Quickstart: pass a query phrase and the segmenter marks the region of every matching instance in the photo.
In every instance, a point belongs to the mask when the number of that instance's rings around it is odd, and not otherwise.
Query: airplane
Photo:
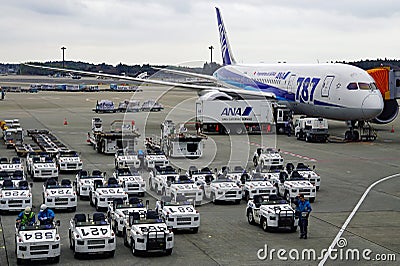
[[[25,64],[29,66],[86,75],[92,75],[169,86],[198,90],[203,95],[210,99],[231,99],[235,95],[244,98],[262,97],[269,101],[277,101],[286,105],[296,114],[325,118],[349,122],[349,129],[345,134],[345,139],[354,141],[359,140],[359,133],[355,128],[355,123],[374,120],[379,120],[379,116],[385,108],[383,98],[372,77],[365,71],[357,67],[345,64],[336,63],[316,64],[289,64],[285,63],[271,64],[240,64],[235,61],[228,39],[226,31],[219,8],[216,7],[217,21],[223,62],[223,66],[214,72],[212,76],[168,69],[160,69],[167,72],[200,78],[214,82],[216,86],[208,86],[139,78],[100,73]]]

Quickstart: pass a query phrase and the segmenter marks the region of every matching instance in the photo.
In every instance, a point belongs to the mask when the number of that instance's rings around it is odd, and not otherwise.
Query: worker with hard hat
[[[19,226],[23,226],[30,225],[30,226],[34,224],[36,220],[35,217],[35,212],[34,212],[30,209],[32,208],[28,206],[23,210],[25,211],[20,212],[17,218],[16,217],[16,222]]]
[[[38,220],[40,221],[40,225],[48,225],[52,224],[55,216],[54,212],[50,209],[48,208],[46,204],[42,204],[40,207],[40,211],[38,214]]]

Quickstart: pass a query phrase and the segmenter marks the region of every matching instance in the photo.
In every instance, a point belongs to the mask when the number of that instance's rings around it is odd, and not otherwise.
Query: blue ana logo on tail
[[[232,55],[227,37],[227,36],[223,21],[218,8],[216,8],[217,15],[218,27],[220,37],[220,41],[222,56],[224,66],[225,65],[230,65],[235,63],[235,60],[234,60]]]
[[[249,116],[252,110],[252,107],[247,106],[242,113],[242,108],[238,107],[239,108],[232,108],[228,107],[224,108],[221,114],[221,116],[243,116],[241,117]]]

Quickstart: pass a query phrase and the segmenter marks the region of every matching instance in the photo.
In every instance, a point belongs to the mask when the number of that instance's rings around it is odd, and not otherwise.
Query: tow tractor
[[[16,145],[20,145],[23,143],[24,137],[23,130],[20,124],[18,119],[10,119],[12,120],[8,120],[0,121],[0,128],[2,129],[3,137],[4,142],[7,147],[8,148],[12,148]]]
[[[209,199],[214,203],[218,201],[233,201],[239,205],[242,198],[242,190],[236,182],[230,179],[225,178],[222,176],[216,177],[218,178],[212,181],[212,176],[208,175],[205,178],[205,182],[197,181],[197,183],[200,187],[204,189],[204,196]]]
[[[260,195],[258,195],[251,199],[247,202],[246,215],[249,224],[254,225],[260,225],[264,231],[270,231],[273,229],[287,229],[291,232],[296,232],[298,224],[298,219],[295,214],[295,210],[291,206],[288,201],[279,197],[272,195],[268,197],[264,197]]]
[[[285,166],[287,171],[291,176],[292,177],[298,177],[307,179],[310,183],[316,187],[317,191],[319,190],[321,181],[320,175],[319,175],[314,171],[315,169],[315,165],[311,168],[303,163],[298,163],[295,169],[293,163],[289,163]]]
[[[21,159],[17,157],[13,157],[10,161],[5,157],[1,158],[0,159],[0,185],[2,182],[2,180],[7,179],[11,179],[14,183],[14,185],[18,185],[18,181],[25,180],[24,169],[24,168],[21,162]]]
[[[299,194],[303,194],[305,198],[307,198],[310,202],[314,202],[316,197],[316,189],[309,181],[302,177],[292,176],[289,179],[287,172],[280,172],[280,181],[277,185],[279,195],[284,197],[287,201],[291,201],[295,199]]]
[[[118,183],[116,179],[111,176],[105,184],[100,180],[95,180],[94,185],[91,190],[89,194],[90,202],[91,206],[95,207],[98,212],[101,209],[108,209],[109,204],[112,204],[113,201],[118,198],[124,200],[128,200],[128,195]]]
[[[32,194],[31,190],[32,184],[28,184],[27,180],[20,180],[16,186],[14,182],[9,179],[4,180],[0,188],[0,211],[21,211],[27,207],[32,207]]]
[[[242,195],[244,200],[248,201],[251,199],[253,199],[256,195],[260,195],[265,197],[269,197],[271,195],[275,195],[277,194],[277,190],[275,186],[269,181],[266,180],[263,176],[256,173],[251,176],[251,178],[248,174],[244,173],[242,177],[242,187],[243,191]]]
[[[79,258],[83,254],[87,254],[100,253],[107,254],[111,257],[114,257],[116,246],[116,239],[115,234],[111,228],[111,224],[107,222],[104,213],[94,213],[91,219],[88,215],[88,217],[82,213],[78,213],[70,220],[69,231],[69,241],[71,250],[73,250],[75,258]]]
[[[167,182],[160,185],[164,186],[161,188],[162,192],[161,194],[166,196],[170,196],[173,200],[177,201],[178,197],[185,196],[186,199],[191,201],[195,206],[200,205],[203,198],[203,191],[196,185],[194,181],[189,179],[188,175],[180,175],[176,180],[175,176],[167,176]]]
[[[82,170],[82,161],[79,155],[76,151],[70,150],[66,150],[64,151],[60,151],[57,155],[57,164],[59,171],[77,171]]]
[[[261,168],[262,167],[267,166],[267,167],[276,166],[283,166],[283,162],[284,160],[280,154],[280,150],[278,148],[278,150],[274,148],[267,148],[265,149],[261,148],[257,148],[256,152],[254,153],[253,160],[254,165],[256,168],[259,164]]]
[[[30,226],[21,226],[16,223],[15,232],[15,248],[17,260],[17,264],[22,264],[26,261],[31,260],[51,260],[56,263],[58,263],[60,259],[60,250],[61,252],[59,231],[60,220],[54,223],[49,225],[41,225],[37,224]]]
[[[77,194],[81,199],[86,197],[87,199],[94,184],[95,179],[96,180],[100,180],[101,182],[105,182],[105,177],[103,173],[99,170],[93,170],[91,174],[89,174],[87,170],[83,170],[76,174],[76,180],[74,181],[75,189],[77,193]]]
[[[27,169],[29,174],[34,181],[37,179],[41,179],[58,178],[58,170],[55,162],[54,159],[47,154],[42,154],[38,155],[35,155],[32,157],[27,158]]]
[[[168,178],[178,179],[179,175],[175,169],[171,166],[167,166],[163,167],[159,166],[157,166],[150,172],[149,177],[149,182],[150,190],[156,191],[157,195],[162,193],[162,188],[166,189]]]
[[[133,167],[137,169],[141,168],[140,167],[140,160],[138,156],[138,153],[132,150],[120,149],[115,153],[115,167],[116,169],[128,167]]]
[[[195,166],[190,166],[186,173],[186,175],[190,177],[191,180],[196,181],[205,182],[207,176],[209,176],[209,178],[213,180],[216,179],[216,174],[207,167],[206,167],[199,169]]]
[[[160,200],[156,202],[156,210],[164,221],[168,227],[170,227],[175,230],[180,229],[190,229],[194,234],[198,232],[200,224],[200,215],[193,205],[189,202],[185,196],[180,196],[173,200],[173,198],[168,196],[163,196]]]
[[[142,218],[145,218],[149,203],[146,199],[146,205],[144,205],[142,200],[138,198],[132,197],[127,201],[123,201],[119,199],[114,200],[112,204],[109,204],[107,215],[108,219],[111,224],[113,229],[117,236],[122,236],[124,228],[127,227],[128,223],[129,214],[133,212],[139,213]]]
[[[125,147],[134,148],[136,140],[140,135],[135,126],[134,121],[129,122],[122,120],[114,120],[110,125],[110,130],[108,131],[103,130],[103,123],[101,118],[97,117],[92,118],[92,130],[87,135],[87,142],[93,145],[93,147],[97,152],[105,154],[115,154],[119,149],[123,149]]]
[[[146,184],[142,177],[137,170],[132,170],[129,168],[119,168],[113,173],[113,177],[117,179],[119,183],[122,187],[125,192],[130,196],[136,194],[141,197],[145,196],[146,188]]]
[[[137,255],[139,253],[163,253],[171,256],[174,245],[174,233],[168,228],[166,224],[155,211],[148,210],[145,219],[141,218],[140,214],[136,212],[129,213],[129,222],[127,226],[124,230],[124,245],[130,248],[133,255]]]
[[[66,209],[70,210],[75,213],[77,204],[77,197],[76,192],[73,188],[70,179],[62,179],[60,184],[55,179],[51,178],[46,181],[43,185],[43,203],[47,205],[50,209]]]

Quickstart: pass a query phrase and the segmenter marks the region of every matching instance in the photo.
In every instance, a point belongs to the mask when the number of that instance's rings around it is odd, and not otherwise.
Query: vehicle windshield
[[[70,152],[62,152],[60,153],[60,157],[77,157],[79,156],[77,152],[73,151],[68,151]]]

